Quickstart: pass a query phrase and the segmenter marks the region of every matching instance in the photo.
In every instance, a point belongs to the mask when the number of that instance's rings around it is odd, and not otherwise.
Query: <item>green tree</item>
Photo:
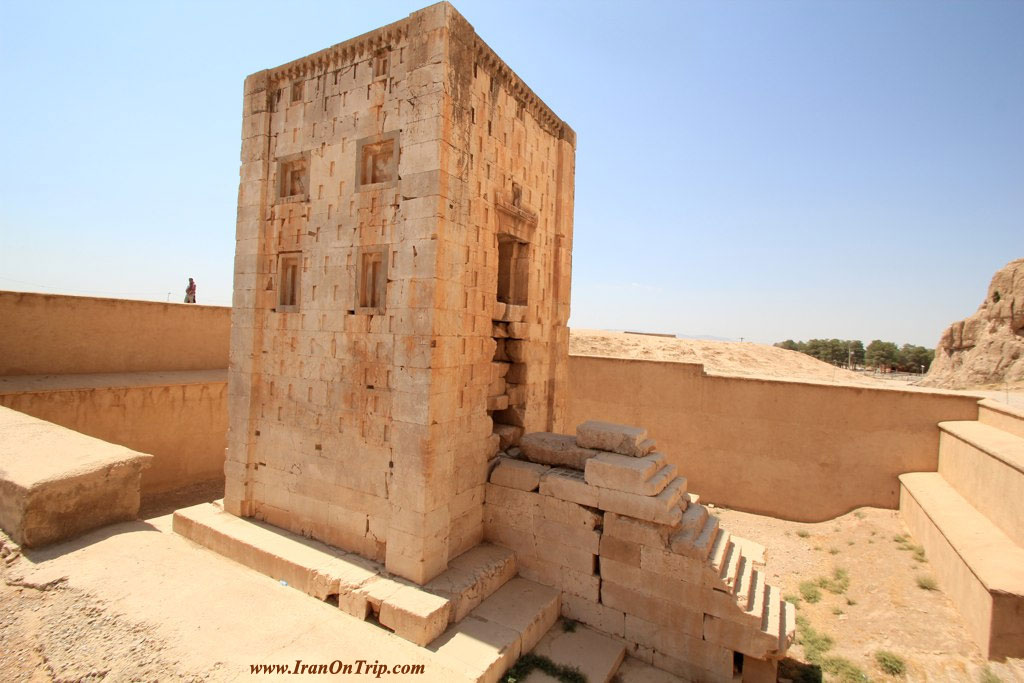
[[[898,365],[901,370],[909,372],[927,372],[934,357],[934,350],[919,346],[908,344],[904,344],[899,353]]]
[[[870,342],[866,349],[865,356],[865,364],[878,368],[890,369],[897,365],[899,361],[899,349],[893,342],[885,342],[876,339]]]
[[[801,351],[800,347],[796,342],[791,339],[787,339],[787,340],[774,344],[776,347],[788,350],[797,351]]]

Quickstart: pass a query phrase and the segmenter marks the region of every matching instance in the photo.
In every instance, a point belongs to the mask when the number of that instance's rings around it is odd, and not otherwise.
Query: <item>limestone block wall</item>
[[[688,482],[646,436],[645,430],[588,421],[578,427],[576,437],[557,434],[526,434],[520,448],[509,451],[523,458],[499,457],[486,488],[485,538],[515,551],[520,574],[528,579],[562,590],[562,613],[626,641],[634,655],[689,680],[722,681],[775,681],[776,668],[795,635],[795,607],[782,599],[778,589],[765,583],[764,547],[732,536],[687,492]]]
[[[0,291],[0,376],[50,374],[112,373],[221,369],[227,367],[230,310],[223,307]]]
[[[0,405],[101,440],[154,456],[142,474],[141,489],[143,497],[201,482],[222,480],[227,426],[227,392],[226,369],[208,371],[82,375],[55,377],[0,377]]]
[[[518,306],[517,389],[501,410],[512,425],[556,424],[566,354],[572,172],[571,133],[487,47],[449,4],[439,3],[388,26],[247,79],[245,86],[229,387],[229,438],[225,508],[232,513],[255,517],[386,563],[389,570],[421,583],[482,538],[482,510],[487,461],[499,447],[491,414],[500,410],[488,400],[497,375],[493,319],[507,317],[501,297]],[[472,98],[486,84],[489,109]],[[501,252],[499,233],[519,245]],[[503,267],[499,253],[513,254]]]
[[[899,507],[899,473],[937,470],[940,420],[977,420],[977,398],[940,391],[883,389],[706,375],[701,365],[591,357],[571,356],[569,362],[568,423],[594,419],[645,425],[662,446],[670,462],[676,463],[706,500],[732,508],[798,521],[816,522],[830,519],[861,506]]]

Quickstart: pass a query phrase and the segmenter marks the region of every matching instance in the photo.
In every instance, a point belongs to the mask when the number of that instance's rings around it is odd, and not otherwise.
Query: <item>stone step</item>
[[[985,399],[979,402],[979,422],[996,428],[1024,439],[1024,409],[1012,406],[990,399]]]
[[[589,683],[608,683],[616,674],[626,655],[626,648],[623,642],[581,624],[575,624],[571,630],[566,630],[565,621],[554,625],[544,636],[533,651],[534,654],[548,658],[558,665],[576,667]],[[535,670],[523,679],[524,683],[547,683],[558,680],[538,670]]]
[[[495,683],[515,663],[522,653],[531,651],[557,620],[560,610],[560,594],[559,590],[517,577],[504,585],[473,610],[460,622],[452,625],[427,647],[444,658],[454,667],[461,667],[467,679],[488,683]]]
[[[1018,545],[1024,546],[1024,516],[1020,510],[1020,502],[1024,500],[1024,439],[994,426],[974,421],[939,422],[940,434],[938,471],[947,482],[976,509],[987,517]]]
[[[488,543],[482,543],[450,561],[448,569],[425,585],[425,589],[450,601],[452,605],[449,618],[450,623],[461,621],[469,613],[514,577],[517,572],[516,557],[514,552],[506,548]]]
[[[742,611],[746,612],[748,608],[752,590],[754,586],[754,575],[755,571],[753,563],[744,554],[740,563],[738,577],[733,592],[737,605]]]
[[[764,572],[760,570],[755,570],[752,574],[751,581],[751,585],[748,591],[747,605],[740,605],[748,615],[757,615],[759,619],[764,612],[765,598],[767,591],[767,586]]]
[[[744,557],[748,559],[752,564],[758,568],[765,568],[765,560],[766,550],[763,545],[751,540],[740,537],[733,534],[731,538],[732,542],[739,546],[743,552]]]
[[[974,507],[936,471],[901,474],[900,512],[913,537],[925,548],[930,567],[942,591],[957,605],[968,631],[987,658],[1024,657],[1024,631],[1021,627],[1024,610],[1024,550],[987,517]]]
[[[678,532],[669,539],[670,547],[672,552],[694,558],[702,562],[706,561],[711,553],[713,545],[718,535],[719,527],[719,519],[712,515],[706,515],[703,527],[699,530],[694,530],[686,532]]]
[[[424,646],[442,633],[449,623],[451,601],[403,579],[391,575],[379,564],[264,523],[231,515],[214,503],[206,503],[175,511],[172,525],[175,532],[228,558],[322,600],[336,599],[340,610],[363,620],[371,614],[376,615],[379,623],[403,638]]]
[[[721,576],[727,560],[731,545],[731,534],[723,528],[719,527],[715,539],[712,543],[709,565],[715,575]]]
[[[739,578],[740,566],[743,560],[743,554],[740,546],[733,542],[730,542],[730,549],[722,570],[719,576],[723,588],[734,594]]]

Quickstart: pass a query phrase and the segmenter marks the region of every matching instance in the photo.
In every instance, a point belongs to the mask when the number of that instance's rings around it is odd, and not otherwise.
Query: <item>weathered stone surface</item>
[[[678,477],[656,496],[644,496],[600,487],[598,505],[600,509],[640,519],[667,525],[676,525],[681,521],[682,511],[687,504],[685,496],[686,488],[686,477]]]
[[[581,447],[616,453],[636,457],[641,457],[651,452],[654,448],[654,442],[648,439],[646,429],[627,425],[623,425],[593,420],[589,420],[579,425],[576,431],[576,443]]]
[[[985,299],[973,315],[952,325],[943,332],[936,349],[934,360],[922,384],[926,386],[954,388],[963,388],[980,385],[1024,381],[1024,259],[1016,259],[996,272],[989,285]]]
[[[490,482],[493,484],[526,491],[535,491],[539,487],[541,478],[551,467],[544,465],[504,457],[500,457],[490,476]]]
[[[598,507],[598,489],[586,483],[583,473],[578,470],[566,468],[556,467],[545,473],[541,479],[540,488],[541,494],[591,507]]]
[[[603,453],[588,460],[585,466],[585,481],[590,485],[649,496],[657,495],[675,478],[677,469],[674,465],[665,466],[665,456],[660,453],[654,453],[641,457],[633,457],[610,453]]]
[[[114,522],[135,519],[139,509],[141,473],[153,457],[127,449],[6,408],[0,408],[0,525],[15,542],[25,547],[38,547],[74,537],[88,530]]]
[[[583,471],[587,459],[597,456],[600,452],[577,446],[576,438],[572,436],[545,432],[534,432],[523,435],[519,445],[527,459],[534,462],[555,466],[561,466]]]

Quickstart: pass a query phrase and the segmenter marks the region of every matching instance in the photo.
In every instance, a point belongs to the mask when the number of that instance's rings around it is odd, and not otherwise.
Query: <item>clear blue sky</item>
[[[975,311],[993,271],[1024,253],[1024,2],[998,1],[579,2],[466,0],[454,3],[481,35],[578,134],[572,326],[714,335],[767,342],[815,337],[876,338],[934,346],[944,326]],[[2,2],[0,6],[0,131],[0,288],[181,300],[187,275],[197,278],[201,303],[230,303],[243,78],[408,15],[418,2]]]

